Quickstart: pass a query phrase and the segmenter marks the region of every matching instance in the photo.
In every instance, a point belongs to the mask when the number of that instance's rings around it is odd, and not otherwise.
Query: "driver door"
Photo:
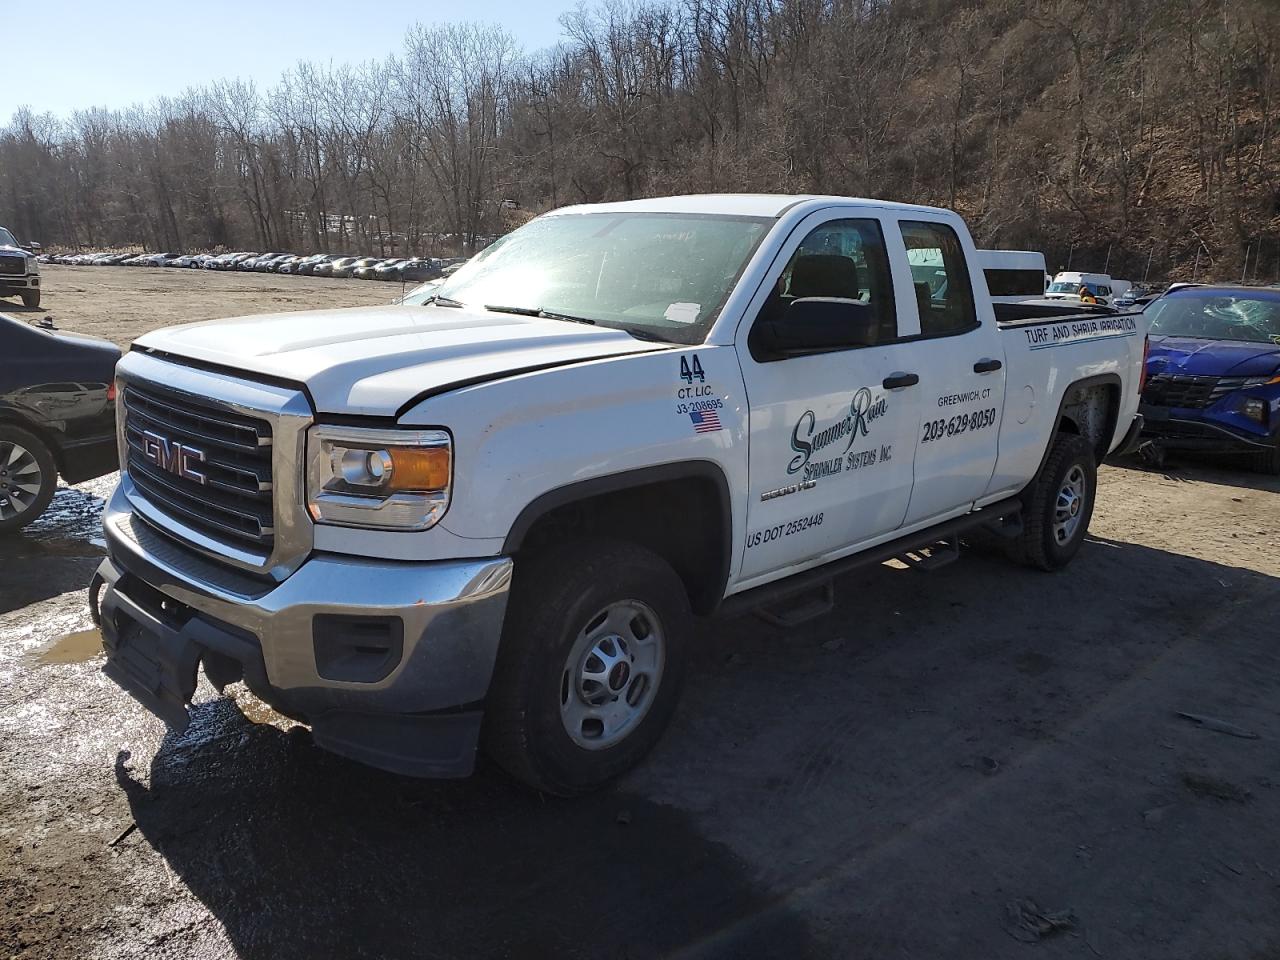
[[[901,329],[884,237],[886,226],[875,216],[833,218],[829,210],[805,220],[785,246],[766,287],[757,294],[749,332],[740,348],[750,413],[748,529],[741,571],[743,580],[761,579],[792,566],[814,566],[823,556],[850,551],[860,543],[897,529],[903,523],[911,494],[916,431],[921,412],[917,372],[912,370],[911,345],[899,339],[915,331]],[[802,298],[855,301],[873,311],[877,326],[862,345],[773,356],[762,346],[760,330],[766,321],[785,325],[790,304]]]

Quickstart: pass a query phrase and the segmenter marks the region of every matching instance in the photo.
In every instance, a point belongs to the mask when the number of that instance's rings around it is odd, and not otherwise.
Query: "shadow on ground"
[[[1280,476],[1250,470],[1247,465],[1237,462],[1240,458],[1229,455],[1217,456],[1202,455],[1180,452],[1167,452],[1158,466],[1148,462],[1135,455],[1107,460],[1108,466],[1135,472],[1167,476],[1176,479],[1192,480],[1219,485],[1276,493],[1280,493]]]
[[[1259,573],[1093,536],[1069,573],[1048,577],[979,553],[932,576],[880,567],[843,580],[835,613],[785,634],[752,617],[705,624],[677,723],[652,758],[619,789],[574,801],[538,797],[485,766],[471,781],[435,784],[383,774],[318,751],[305,730],[249,724],[227,699],[201,705],[197,719],[214,734],[202,740],[167,738],[146,776],[122,753],[116,773],[143,839],[213,914],[240,957],[370,956],[646,958],[676,954],[727,957],[1023,957],[1028,947],[1001,925],[1007,903],[1024,896],[1078,918],[1045,956],[1084,955],[1084,946],[1108,956],[1206,956],[1233,929],[1232,958],[1280,942],[1280,922],[1254,908],[1274,900],[1274,881],[1263,865],[1280,861],[1277,742],[1280,722],[1271,707],[1280,660],[1270,640],[1244,627],[1280,619],[1280,581]],[[1260,733],[1259,741],[1210,733],[1177,716],[1178,710],[1221,717]]]
[[[100,497],[76,488],[60,487],[46,512],[38,519],[18,532],[0,537],[0,558],[4,563],[4,574],[0,582],[0,614],[81,588],[86,589],[93,573],[105,555],[101,537],[101,515],[104,503]]]
[[[680,812],[614,790],[572,802],[537,796],[490,770],[467,781],[432,783],[383,774],[318,751],[305,729],[246,724],[243,730],[200,748],[197,761],[173,766],[163,752],[152,766],[150,789],[133,777],[127,752],[118,757],[117,776],[141,833],[219,921],[242,958],[393,957],[647,958],[705,945],[726,958],[801,956],[807,952],[805,926],[785,911],[752,924],[767,902],[744,878],[744,866],[723,847],[701,838]],[[226,709],[224,700],[198,709]]]

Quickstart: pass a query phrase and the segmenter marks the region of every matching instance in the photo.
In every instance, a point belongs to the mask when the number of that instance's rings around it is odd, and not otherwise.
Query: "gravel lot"
[[[1267,958],[1280,956],[1280,655],[1273,635],[1280,618],[1280,481],[1203,466],[1175,464],[1158,474],[1125,465],[1104,467],[1092,535],[1072,567],[1057,576],[1023,570],[979,549],[932,575],[884,566],[842,581],[835,613],[787,633],[752,617],[703,623],[686,695],[673,727],[649,762],[610,791],[572,803],[533,795],[486,764],[470,781],[433,783],[387,776],[315,750],[308,735],[234,687],[225,698],[204,687],[191,730],[176,738],[102,677],[83,590],[101,554],[96,521],[113,477],[60,491],[49,515],[0,549],[0,957],[428,957],[605,958],[690,957],[993,958],[1054,957]],[[61,327],[127,340],[159,324],[256,311],[389,301],[394,284],[179,271],[49,267],[45,302]],[[1233,724],[1209,728],[1178,716],[1180,710]]]
[[[0,311],[19,317],[51,317],[59,327],[112,340],[122,347],[148,331],[169,325],[241,315],[283,311],[386,304],[401,294],[402,284],[388,282],[170,268],[79,267],[41,264],[43,292],[41,308],[27,311],[18,300],[0,300]],[[404,285],[407,291],[417,284]]]

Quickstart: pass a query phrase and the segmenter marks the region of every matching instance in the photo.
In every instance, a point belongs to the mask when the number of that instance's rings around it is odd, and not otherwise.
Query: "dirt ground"
[[[652,957],[1011,958],[1280,958],[1280,673],[1280,481],[1203,465],[1172,464],[1159,474],[1120,464],[1103,468],[1092,534],[1070,569],[1052,576],[1024,570],[978,548],[933,574],[882,566],[840,581],[834,613],[785,633],[752,616],[701,624],[689,683],[674,725],[648,762],[608,792],[570,802],[535,796],[486,764],[467,782],[423,782],[383,774],[315,750],[309,735],[235,688],[224,698],[203,687],[191,730],[176,738],[102,677],[83,590],[102,552],[96,521],[113,477],[61,491],[48,515],[0,549],[0,958],[137,958],[504,957],[633,960]],[[311,305],[328,296],[380,297],[388,285],[229,276],[172,277],[109,269],[49,271],[49,306],[64,327],[126,339],[160,322],[226,312],[225,290],[237,292],[233,312]]]
[[[19,317],[51,318],[58,327],[111,340],[123,347],[146,332],[163,326],[256,313],[386,304],[416,285],[362,280],[168,268],[80,267],[42,264],[42,307],[27,311],[17,299],[0,300],[0,311]]]

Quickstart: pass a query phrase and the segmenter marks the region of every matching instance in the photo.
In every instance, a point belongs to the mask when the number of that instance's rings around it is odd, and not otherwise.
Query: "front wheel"
[[[684,676],[692,621],[684,585],[669,564],[652,552],[630,543],[594,540],[568,544],[545,554],[519,559],[499,655],[487,705],[485,750],[512,775],[539,790],[563,796],[586,793],[635,766],[660,738],[675,708]]]
[[[35,289],[31,290],[24,290],[21,294],[22,303],[27,308],[34,309],[39,307],[41,300],[41,293],[40,289]]]
[[[1063,568],[1078,551],[1086,534],[1093,510],[1097,484],[1096,462],[1092,446],[1085,438],[1072,434],[1059,434],[1041,471],[1023,496],[1023,532],[1010,548],[1013,559],[1030,566],[1049,571]]]

